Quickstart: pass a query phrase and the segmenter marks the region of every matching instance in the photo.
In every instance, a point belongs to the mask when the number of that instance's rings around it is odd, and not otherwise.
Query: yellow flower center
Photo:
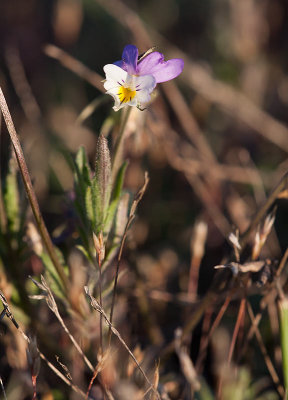
[[[119,89],[118,96],[121,103],[125,103],[130,101],[134,98],[136,94],[136,90],[132,90],[123,86],[122,85]]]

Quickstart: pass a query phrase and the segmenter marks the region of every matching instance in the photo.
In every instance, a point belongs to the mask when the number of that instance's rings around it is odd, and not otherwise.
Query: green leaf
[[[120,198],[122,191],[123,184],[126,171],[128,164],[128,163],[126,160],[122,165],[118,172],[115,182],[112,195],[112,200],[119,198]]]
[[[13,233],[18,233],[20,229],[20,216],[19,195],[17,177],[17,171],[15,161],[11,156],[9,163],[9,169],[6,178],[4,194],[4,207],[5,207],[8,226],[9,231]]]
[[[118,172],[113,190],[112,199],[112,200],[108,208],[105,220],[104,229],[104,234],[106,237],[108,236],[115,217],[118,206],[121,198],[124,179],[126,170],[128,163],[124,162]]]
[[[81,174],[79,177],[84,185],[87,186],[91,185],[91,181],[90,177],[91,175],[91,171],[88,160],[86,152],[84,146],[81,146],[78,151],[76,155],[76,165]]]
[[[93,259],[89,252],[87,251],[85,247],[81,245],[77,245],[76,247],[87,259],[88,260],[93,263]]]
[[[112,224],[116,213],[119,202],[119,200],[118,198],[116,199],[110,203],[106,216],[106,217],[103,230],[104,232],[104,237],[107,237],[111,229]]]

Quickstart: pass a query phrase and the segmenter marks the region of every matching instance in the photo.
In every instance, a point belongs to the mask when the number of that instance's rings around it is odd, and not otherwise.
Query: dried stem
[[[240,238],[240,244],[242,248],[246,245],[249,239],[249,237],[252,231],[256,228],[267,213],[269,209],[274,203],[278,197],[281,193],[282,192],[288,189],[288,173],[286,173],[278,184],[269,196],[266,201],[260,209],[258,210],[249,226],[249,227]]]
[[[79,388],[75,385],[66,377],[47,359],[43,353],[39,352],[40,357],[44,360],[50,369],[64,382],[73,390],[78,394],[84,399],[88,400],[88,399],[85,393]],[[92,398],[88,398],[90,399],[92,400]]]
[[[34,191],[29,173],[22,149],[6,102],[2,89],[0,87],[0,107],[9,133],[13,146],[19,168],[24,184],[27,195],[32,209],[39,232],[49,255],[61,280],[65,291],[68,292],[68,286],[69,286],[67,277],[57,255],[42,216],[38,202]]]
[[[197,360],[196,367],[197,371],[199,372],[202,363],[206,354],[208,344],[215,330],[218,326],[226,311],[229,305],[231,300],[231,296],[227,296],[224,303],[221,307],[210,329],[208,334],[203,340],[203,342],[201,339],[200,350],[199,355]]]
[[[76,349],[83,359],[88,368],[92,371],[94,371],[94,369],[91,363],[85,355],[73,336],[70,332],[62,318],[59,312],[57,304],[55,300],[52,292],[43,276],[41,274],[41,282],[43,283],[40,283],[31,278],[32,280],[39,289],[43,291],[43,294],[47,304],[50,309],[54,314],[58,320],[60,324],[69,337]]]
[[[86,394],[82,391],[67,378],[50,362],[47,359],[42,352],[38,349],[40,357],[45,361],[50,369],[61,379],[77,393],[83,398],[86,398]],[[7,301],[3,293],[0,290],[0,299],[3,305],[5,312],[6,316],[11,320],[14,325],[25,341],[30,345],[31,341],[29,337],[24,333],[15,319],[10,309]]]
[[[1,375],[0,378],[0,383],[4,399],[5,400],[7,400],[7,398],[5,390],[2,379]]]
[[[64,51],[53,45],[49,44],[44,47],[44,51],[48,56],[57,60],[64,66],[88,82],[102,92],[105,92],[102,81],[103,77],[99,75],[95,72],[86,67],[84,64],[74,58]]]
[[[124,347],[128,352],[130,356],[133,360],[146,381],[149,385],[150,389],[157,395],[157,399],[161,400],[161,398],[158,392],[154,387],[154,386],[150,381],[145,372],[140,365],[137,360],[133,353],[129,348],[126,343],[123,339],[120,334],[117,330],[111,323],[111,322],[105,312],[101,307],[98,301],[90,294],[89,289],[90,288],[86,287],[85,288],[86,293],[90,300],[91,304],[92,307],[97,311],[102,314],[106,323],[109,327],[111,331],[118,339]]]
[[[265,346],[260,332],[258,328],[255,323],[255,317],[251,306],[249,302],[247,302],[247,307],[250,318],[253,325],[255,324],[255,332],[256,336],[260,349],[262,353],[268,370],[280,396],[283,398],[285,393],[284,389],[280,382],[278,375],[269,356]]]
[[[110,315],[110,321],[112,325],[114,308],[116,298],[117,286],[119,273],[120,263],[124,246],[128,231],[135,216],[136,209],[144,194],[146,190],[149,180],[147,172],[146,171],[144,179],[144,183],[142,187],[138,192],[133,202],[130,212],[128,220],[126,224],[125,228],[120,245],[120,248],[118,254],[115,274],[113,291],[111,308]],[[110,327],[108,337],[108,342],[110,346],[111,336],[111,329]]]

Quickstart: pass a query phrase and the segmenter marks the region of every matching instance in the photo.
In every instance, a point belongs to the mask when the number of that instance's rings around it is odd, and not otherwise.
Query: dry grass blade
[[[45,244],[48,253],[55,267],[65,289],[67,292],[69,286],[67,277],[64,272],[63,268],[59,260],[50,237],[42,216],[40,209],[34,190],[20,142],[16,131],[14,125],[13,121],[8,108],[2,89],[0,87],[0,106],[10,137],[14,149],[18,164],[24,184],[27,195],[42,239]]]
[[[257,326],[256,325],[254,314],[251,306],[248,301],[247,304],[248,313],[250,317],[252,324],[255,325],[255,332],[256,336],[260,349],[262,353],[268,370],[280,396],[283,398],[285,393],[284,389],[280,382],[278,375],[269,356],[265,346],[260,332]]]
[[[159,362],[158,362],[155,367],[154,375],[153,380],[153,385],[155,390],[157,390],[157,389],[159,382]],[[157,400],[155,392],[153,392],[152,394],[151,392],[150,400]]]
[[[115,304],[117,284],[118,280],[119,273],[120,263],[125,242],[127,234],[133,220],[134,220],[136,209],[144,194],[148,185],[149,181],[148,173],[146,172],[145,171],[144,182],[144,183],[142,187],[138,192],[136,195],[131,207],[127,223],[126,224],[125,228],[121,242],[119,251],[117,259],[116,271],[115,273],[113,293],[112,298],[112,302],[110,314],[110,321],[112,324],[113,320],[114,304]],[[111,337],[111,331],[109,328],[109,335],[108,333],[109,338],[108,342],[110,343]]]
[[[129,348],[120,334],[114,326],[112,325],[105,312],[102,308],[97,300],[90,294],[89,289],[86,285],[85,287],[85,291],[87,295],[90,300],[91,306],[103,316],[106,323],[111,330],[111,331],[118,339],[127,351],[137,366],[137,367],[141,373],[148,384],[150,389],[155,393],[157,399],[160,399],[160,396],[157,390],[156,390],[144,371],[138,362],[132,351]]]
[[[81,396],[81,397],[86,399],[86,394],[82,391],[67,378],[50,362],[47,359],[42,352],[38,349],[39,353],[39,355],[46,363],[51,370],[64,382],[73,390]],[[4,308],[7,312],[7,316],[13,323],[25,341],[26,341],[29,345],[31,341],[30,339],[23,331],[18,324],[9,308],[8,303],[5,297],[1,291],[0,292],[0,297],[3,304]],[[38,283],[38,284],[44,288],[44,286]]]
[[[2,379],[1,375],[0,377],[0,382],[1,388],[3,395],[4,400],[7,400],[7,398],[5,390]]]
[[[286,191],[288,186],[288,173],[286,173],[278,184],[275,188],[271,193],[265,202],[262,206],[257,212],[253,218],[247,230],[241,235],[240,240],[240,244],[243,248],[247,243],[249,239],[251,232],[256,228],[267,213],[269,209],[279,197],[282,193]]]
[[[101,371],[104,367],[107,360],[110,354],[109,350],[102,354],[102,355],[100,360],[96,366],[94,370],[93,375],[90,381],[87,391],[86,395],[86,399],[88,400],[91,389],[95,380],[97,376]]]
[[[86,395],[79,387],[75,385],[66,377],[45,357],[43,353],[39,352],[40,356],[46,363],[49,368],[64,382],[74,391],[84,399],[86,400],[87,399]],[[90,396],[88,399],[93,400]]]
[[[68,329],[62,318],[60,314],[55,300],[51,290],[48,285],[44,277],[41,274],[41,284],[30,277],[30,278],[37,287],[41,290],[42,290],[44,297],[48,306],[55,315],[64,330],[69,337],[76,349],[83,359],[88,368],[92,371],[94,371],[94,369],[91,363],[85,355],[73,336]]]
[[[33,94],[26,75],[23,64],[20,57],[19,51],[16,46],[11,45],[6,47],[5,53],[5,57],[6,61],[13,84],[17,94],[21,102],[22,107],[28,120],[35,124],[38,124],[41,118],[41,111],[39,106]]]
[[[191,359],[188,354],[187,349],[183,348],[182,344],[181,346],[182,331],[179,327],[175,332],[175,350],[178,356],[180,363],[182,371],[188,383],[190,384],[191,388],[191,394],[195,391],[199,391],[201,387],[200,382],[198,378],[197,373]]]
[[[49,44],[44,47],[44,51],[46,55],[57,60],[64,66],[72,71],[83,79],[85,80],[95,87],[104,94],[105,90],[102,82],[103,78],[95,72],[86,67],[85,65],[68,54],[64,51],[53,45]]]

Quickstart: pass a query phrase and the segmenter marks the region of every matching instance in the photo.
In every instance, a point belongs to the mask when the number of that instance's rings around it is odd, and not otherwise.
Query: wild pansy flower
[[[106,75],[106,79],[104,85],[107,94],[111,95],[114,99],[115,103],[113,109],[117,111],[125,106],[134,106],[143,109],[150,99],[150,96],[157,83],[168,81],[178,76],[183,71],[184,61],[181,59],[172,59],[165,62],[163,54],[156,52],[146,52],[143,57],[138,58],[138,50],[136,46],[132,45],[126,45],[122,54],[122,60],[118,61],[113,64],[108,64],[104,66],[104,71]]]

